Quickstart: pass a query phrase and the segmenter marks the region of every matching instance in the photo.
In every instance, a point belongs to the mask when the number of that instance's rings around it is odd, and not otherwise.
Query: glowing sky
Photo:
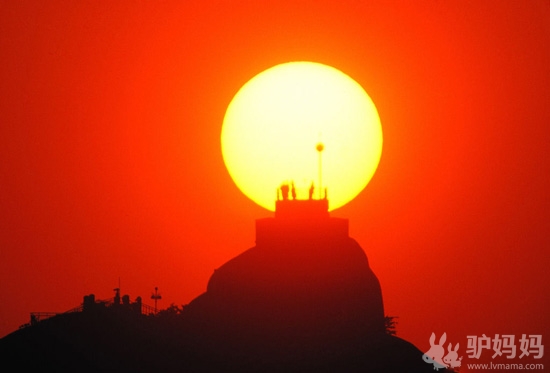
[[[84,294],[95,293],[98,299],[111,297],[120,277],[123,293],[148,298],[156,285],[163,296],[158,307],[186,303],[203,292],[213,270],[254,244],[254,219],[271,216],[237,190],[223,163],[219,141],[224,113],[235,92],[253,75],[281,62],[303,60],[323,62],[349,74],[367,91],[377,106],[384,132],[384,149],[379,167],[367,188],[352,202],[333,214],[350,219],[350,234],[362,245],[382,285],[386,314],[399,316],[398,334],[425,350],[430,334],[446,332],[450,341],[465,343],[465,334],[547,333],[550,307],[548,277],[550,161],[548,150],[550,128],[550,3],[546,1],[435,1],[391,2],[314,0],[261,2],[237,1],[98,2],[6,1],[0,3],[0,258],[0,336],[9,333],[28,320],[29,311],[64,311],[79,305]]]

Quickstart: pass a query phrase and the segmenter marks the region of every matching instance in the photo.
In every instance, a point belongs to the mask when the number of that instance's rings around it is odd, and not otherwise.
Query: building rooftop
[[[287,242],[292,241],[301,241],[305,240],[309,241],[348,238],[348,219],[334,218],[330,217],[328,209],[329,205],[329,201],[326,197],[321,199],[313,199],[313,193],[310,191],[310,198],[305,200],[297,199],[293,190],[292,198],[288,198],[289,186],[284,184],[279,190],[276,203],[275,216],[270,218],[256,219],[256,245],[263,245],[277,244],[283,241]]]

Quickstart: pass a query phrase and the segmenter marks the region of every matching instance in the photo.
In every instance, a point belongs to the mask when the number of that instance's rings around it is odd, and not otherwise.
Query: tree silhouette
[[[157,317],[170,317],[182,315],[185,305],[179,306],[173,303],[172,303],[165,309],[163,309],[158,312]]]
[[[393,336],[397,335],[396,327],[397,323],[396,319],[399,318],[396,316],[385,316],[384,318],[385,330],[386,334]]]

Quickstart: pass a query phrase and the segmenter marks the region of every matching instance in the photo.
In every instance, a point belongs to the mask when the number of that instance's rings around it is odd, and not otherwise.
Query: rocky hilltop
[[[177,313],[162,312],[158,315],[144,315],[131,306],[89,307],[81,312],[57,316],[11,334],[0,340],[0,352],[3,364],[17,364],[20,369],[92,372],[212,371],[227,372],[255,371],[260,372],[433,372],[433,366],[422,361],[422,352],[410,343],[387,333],[381,288],[364,252],[357,242],[348,236],[348,220],[329,217],[327,200],[293,201],[285,200],[277,202],[277,211],[274,218],[261,219],[256,222],[256,246],[242,253],[215,270],[208,283],[206,291]]]

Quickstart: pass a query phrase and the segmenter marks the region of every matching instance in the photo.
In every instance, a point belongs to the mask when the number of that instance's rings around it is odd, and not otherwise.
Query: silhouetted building
[[[329,216],[328,209],[328,200],[324,199],[320,200],[308,199],[310,200],[287,200],[276,200],[276,206],[275,217],[259,219],[256,220],[256,244],[260,246],[267,245],[277,245],[285,241],[303,241],[312,242],[321,240],[324,241],[328,240],[330,241],[348,238],[348,219],[334,218]]]
[[[385,332],[384,314],[381,290],[378,280],[370,268],[366,255],[358,244],[348,234],[348,220],[330,217],[327,200],[292,200],[284,198],[276,202],[275,217],[256,220],[256,246],[235,257],[216,270],[210,279],[206,292],[188,305],[184,313],[198,325],[197,333],[204,335],[219,354],[229,359],[251,359],[260,366],[265,363],[293,359],[300,361],[313,361],[327,351],[338,355],[369,336],[383,336]]]
[[[94,309],[96,306],[95,295],[93,294],[89,294],[91,295],[85,295],[83,301],[83,312],[88,312],[94,310]]]

